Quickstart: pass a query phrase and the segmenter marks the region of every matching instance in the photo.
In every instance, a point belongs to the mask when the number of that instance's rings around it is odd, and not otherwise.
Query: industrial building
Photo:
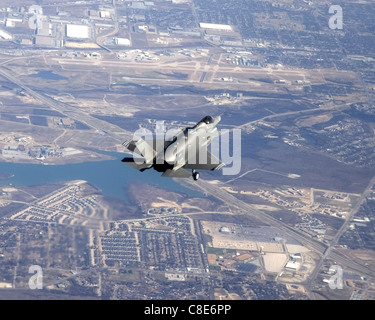
[[[225,234],[229,234],[231,232],[229,228],[224,226],[220,228],[219,231],[220,232]]]
[[[130,46],[131,44],[130,40],[126,38],[115,38],[115,41],[116,45],[121,46]]]
[[[300,262],[292,261],[288,261],[288,262],[285,266],[285,268],[295,270],[299,269],[300,265]]]
[[[66,37],[70,38],[81,39],[89,39],[90,37],[90,27],[85,25],[67,25],[66,28]]]
[[[208,23],[200,23],[200,27],[204,29],[211,29],[223,31],[232,31],[232,27],[229,25],[220,24]]]
[[[12,35],[11,35],[8,33],[2,30],[0,30],[0,38],[6,40],[10,40],[12,39]]]

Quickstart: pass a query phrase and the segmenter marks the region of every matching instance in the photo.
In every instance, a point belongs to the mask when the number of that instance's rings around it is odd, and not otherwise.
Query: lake
[[[123,153],[106,153],[116,158],[113,160],[97,161],[74,164],[56,165],[29,164],[11,163],[0,162],[0,185],[25,186],[41,185],[50,183],[65,182],[73,180],[85,180],[102,191],[105,196],[116,198],[122,200],[127,200],[126,187],[133,182],[144,182],[165,189],[186,194],[191,197],[202,197],[203,195],[199,192],[182,186],[170,178],[161,177],[161,173],[157,172],[152,169],[140,172],[120,161],[124,156]]]

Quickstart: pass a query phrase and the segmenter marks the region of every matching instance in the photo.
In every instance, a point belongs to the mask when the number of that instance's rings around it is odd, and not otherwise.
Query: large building
[[[85,25],[67,25],[66,28],[66,37],[70,38],[81,39],[89,39],[90,37],[90,27]]]
[[[211,29],[223,31],[232,31],[232,27],[229,25],[222,24],[206,23],[200,23],[200,27],[204,29]]]
[[[12,39],[12,35],[2,30],[0,30],[0,37],[1,39],[10,40]]]
[[[126,38],[115,38],[115,41],[116,45],[121,46],[130,46],[131,44],[130,40]]]

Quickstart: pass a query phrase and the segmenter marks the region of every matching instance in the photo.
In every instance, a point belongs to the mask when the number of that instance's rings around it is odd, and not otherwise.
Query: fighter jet
[[[225,164],[208,151],[208,147],[212,140],[219,135],[217,126],[221,119],[220,116],[213,117],[206,116],[194,126],[181,129],[170,137],[164,136],[164,140],[152,137],[152,140],[148,140],[138,137],[134,140],[126,141],[122,144],[133,153],[133,157],[126,157],[121,161],[142,172],[151,168],[159,172],[163,172],[162,177],[188,178],[192,176],[194,180],[199,180],[199,172],[196,170],[220,170]],[[192,170],[191,173],[185,169]]]

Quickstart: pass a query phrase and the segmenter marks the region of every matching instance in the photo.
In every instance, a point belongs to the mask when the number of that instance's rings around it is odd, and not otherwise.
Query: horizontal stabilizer
[[[123,144],[127,149],[135,153],[144,157],[147,163],[151,163],[155,157],[156,156],[156,152],[153,147],[153,141],[146,141],[141,138],[136,141],[133,140],[129,141],[125,141]]]
[[[177,170],[168,169],[163,173],[162,177],[168,177],[185,178],[189,178],[191,175],[191,173],[181,168]]]
[[[138,160],[140,160],[138,164],[136,161],[135,163],[134,158],[127,158],[127,157],[121,160],[125,163],[140,171],[143,171],[150,168],[151,166],[150,164],[142,163],[141,159]]]

